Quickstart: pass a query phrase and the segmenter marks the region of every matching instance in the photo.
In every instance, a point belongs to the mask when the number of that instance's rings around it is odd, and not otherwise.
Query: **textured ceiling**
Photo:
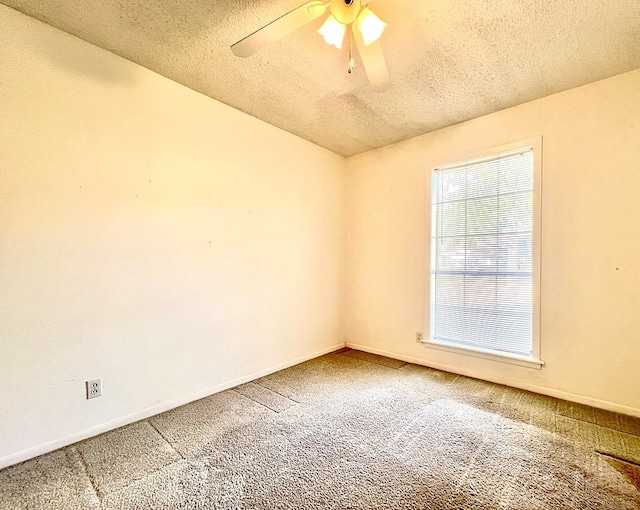
[[[640,67],[640,0],[371,0],[370,7],[389,25],[381,40],[393,84],[386,92],[373,92],[357,59],[355,74],[346,74],[347,53],[326,45],[316,31],[323,21],[322,17],[247,59],[232,56],[230,45],[305,1],[299,0],[0,0],[5,4],[124,57],[209,96],[342,155],[349,156],[462,121]]]

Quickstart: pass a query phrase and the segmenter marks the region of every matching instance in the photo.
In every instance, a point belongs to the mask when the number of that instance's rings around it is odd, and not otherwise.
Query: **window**
[[[539,224],[538,218],[540,190],[538,143],[524,144],[463,163],[435,168],[431,180],[431,256],[429,332],[428,346],[503,360],[512,360],[528,366],[540,367],[538,338]]]

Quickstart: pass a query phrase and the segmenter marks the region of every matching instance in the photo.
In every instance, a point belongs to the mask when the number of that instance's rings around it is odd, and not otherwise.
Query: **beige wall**
[[[202,396],[343,345],[342,310],[344,159],[190,90],[138,66],[0,5],[0,332],[0,467]],[[103,377],[104,397],[85,401],[84,380]]]
[[[347,292],[346,302],[347,342],[371,351],[558,396],[640,416],[640,69],[422,136],[347,160]],[[425,348],[415,342],[415,333],[425,328],[428,243],[426,182],[429,170],[437,162],[465,157],[465,153],[543,135],[542,200],[541,347],[545,368],[537,370]]]

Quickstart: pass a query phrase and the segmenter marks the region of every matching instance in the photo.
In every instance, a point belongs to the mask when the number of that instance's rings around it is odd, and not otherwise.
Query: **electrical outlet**
[[[98,379],[87,381],[86,384],[87,399],[90,399],[102,396],[102,381],[99,377]]]
[[[424,340],[424,336],[423,332],[419,331],[417,332],[416,333],[416,342],[422,343]]]

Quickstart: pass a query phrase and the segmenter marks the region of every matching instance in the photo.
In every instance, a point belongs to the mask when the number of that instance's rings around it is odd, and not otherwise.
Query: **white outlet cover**
[[[97,378],[99,379],[90,380],[86,382],[86,387],[87,399],[90,399],[102,396],[102,378]]]

